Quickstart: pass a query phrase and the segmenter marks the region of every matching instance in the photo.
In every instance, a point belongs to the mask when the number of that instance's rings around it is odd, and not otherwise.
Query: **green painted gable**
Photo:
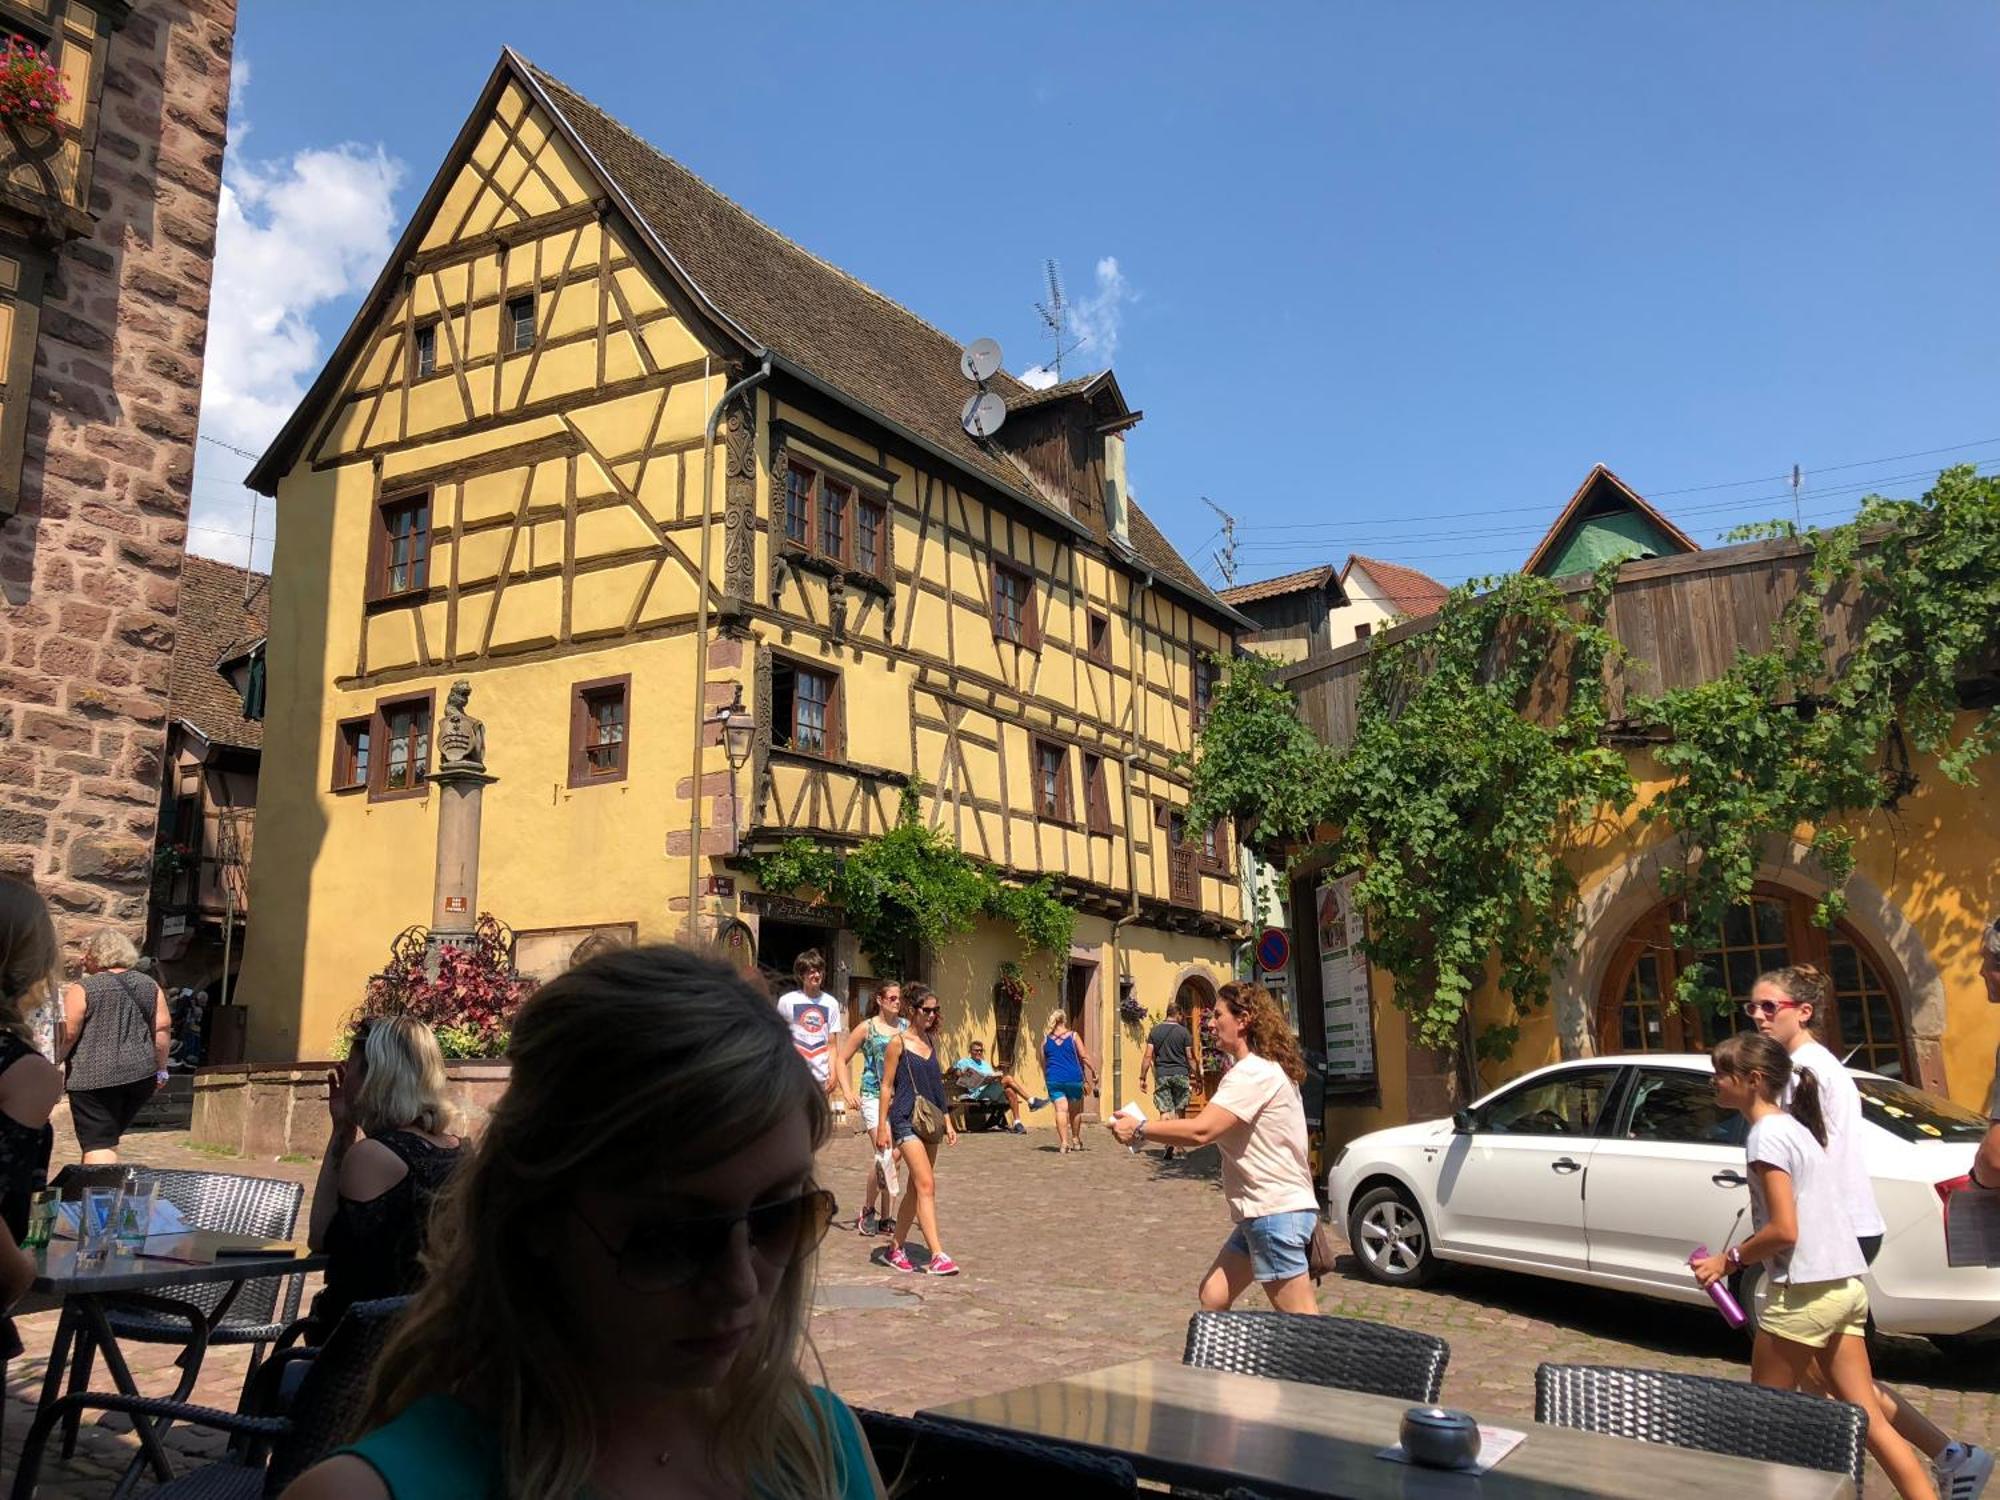
[[[1568,526],[1537,572],[1546,578],[1591,571],[1612,556],[1623,560],[1645,555],[1660,556],[1677,555],[1687,550],[1682,543],[1670,537],[1649,519],[1629,509],[1620,508],[1596,515],[1581,517]]]

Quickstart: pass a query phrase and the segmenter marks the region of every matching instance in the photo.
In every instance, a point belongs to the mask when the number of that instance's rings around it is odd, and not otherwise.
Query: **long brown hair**
[[[1757,1032],[1741,1032],[1726,1038],[1712,1050],[1711,1057],[1716,1072],[1738,1078],[1758,1078],[1760,1097],[1773,1104],[1783,1100],[1788,1083],[1794,1092],[1785,1109],[1803,1124],[1823,1148],[1828,1141],[1818,1080],[1809,1069],[1796,1069],[1783,1045]]]
[[[442,1199],[424,1258],[426,1280],[378,1366],[363,1429],[391,1419],[428,1394],[447,1393],[478,1411],[500,1443],[504,1494],[512,1500],[578,1496],[596,1460],[596,1402],[581,1346],[548,1284],[550,1263],[536,1251],[536,1228],[560,1212],[579,1186],[657,1177],[665,1160],[700,1164],[724,1159],[798,1110],[806,1115],[815,1152],[831,1134],[829,1108],[771,1003],[731,968],[677,948],[658,946],[608,952],[550,981],[520,1008],[511,1037],[512,1077],[475,1150]],[[810,1256],[785,1272],[766,1323],[717,1387],[702,1394],[715,1464],[749,1492],[792,1500],[838,1496],[846,1479],[829,1429],[800,1372],[815,1269]]]
[[[1286,1017],[1274,998],[1259,985],[1240,981],[1223,984],[1217,992],[1217,998],[1243,1026],[1250,1050],[1259,1056],[1278,1063],[1294,1085],[1303,1084],[1307,1071],[1301,1049]]]
[[[0,877],[0,1030],[34,1045],[34,1030],[27,1017],[30,1009],[54,1002],[61,989],[60,947],[46,903],[32,885],[12,877]]]

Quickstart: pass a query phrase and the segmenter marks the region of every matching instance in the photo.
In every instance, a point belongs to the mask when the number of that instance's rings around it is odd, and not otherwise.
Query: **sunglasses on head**
[[[1751,1000],[1743,1002],[1740,1007],[1743,1014],[1751,1018],[1772,1018],[1782,1009],[1795,1008],[1801,1003],[1791,998],[1779,1001],[1763,1000]]]
[[[832,1191],[815,1188],[796,1197],[754,1206],[743,1213],[643,1221],[633,1227],[622,1244],[614,1245],[581,1210],[570,1209],[615,1260],[617,1277],[627,1288],[644,1293],[661,1292],[685,1285],[711,1271],[730,1253],[738,1223],[745,1226],[751,1251],[769,1264],[787,1268],[805,1259],[823,1241],[838,1206]]]

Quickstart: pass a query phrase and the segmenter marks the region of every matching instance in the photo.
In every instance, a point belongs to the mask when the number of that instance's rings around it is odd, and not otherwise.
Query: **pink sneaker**
[[[886,1256],[886,1264],[893,1268],[906,1273],[916,1273],[916,1267],[911,1263],[902,1247],[891,1245]]]
[[[948,1255],[939,1252],[932,1255],[925,1269],[928,1274],[936,1276],[950,1276],[959,1274],[960,1268]]]

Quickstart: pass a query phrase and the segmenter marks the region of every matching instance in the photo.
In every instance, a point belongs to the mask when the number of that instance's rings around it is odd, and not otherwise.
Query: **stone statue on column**
[[[428,946],[433,974],[437,955],[444,946],[467,946],[477,924],[481,815],[484,788],[497,780],[485,770],[486,739],[483,723],[465,710],[473,689],[466,679],[454,681],[434,737],[439,764],[430,779],[439,799],[434,906]]]

